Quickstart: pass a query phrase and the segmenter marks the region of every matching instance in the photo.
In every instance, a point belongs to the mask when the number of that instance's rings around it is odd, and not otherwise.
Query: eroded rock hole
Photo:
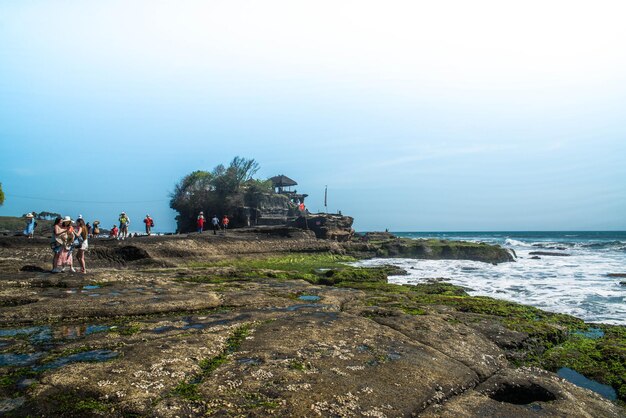
[[[490,398],[500,402],[503,402],[520,405],[524,405],[536,402],[547,402],[556,400],[556,396],[554,394],[543,387],[533,383],[530,383],[525,385],[505,384],[501,386],[494,392],[490,394]]]

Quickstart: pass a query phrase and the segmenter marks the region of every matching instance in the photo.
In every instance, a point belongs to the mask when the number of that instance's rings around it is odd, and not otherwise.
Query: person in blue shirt
[[[23,232],[29,239],[33,238],[36,225],[37,224],[34,215],[34,213],[28,213],[26,216],[26,227],[24,231]]]

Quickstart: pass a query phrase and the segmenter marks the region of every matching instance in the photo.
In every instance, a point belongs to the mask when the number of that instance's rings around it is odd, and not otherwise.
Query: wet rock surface
[[[307,234],[281,239],[258,234],[257,238],[191,236],[95,243],[87,258],[89,274],[51,274],[21,267],[27,264],[45,268],[50,258],[45,243],[13,243],[0,249],[0,319],[0,412],[10,416],[155,416],[159,417],[224,416],[534,416],[624,416],[624,409],[591,392],[572,385],[541,369],[515,367],[516,355],[535,349],[533,339],[527,331],[510,329],[480,299],[465,297],[463,290],[437,281],[422,287],[387,285],[384,269],[374,272],[338,267],[346,250],[333,242],[314,240]],[[321,268],[302,268],[312,257]],[[327,268],[320,260],[329,260]]]
[[[539,256],[547,256],[566,257],[571,256],[571,254],[554,252],[542,251],[533,251],[528,253],[530,254],[528,255]]]

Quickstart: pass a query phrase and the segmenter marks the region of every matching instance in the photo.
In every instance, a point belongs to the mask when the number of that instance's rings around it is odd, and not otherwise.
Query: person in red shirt
[[[203,231],[205,220],[203,213],[204,212],[200,212],[198,217],[197,220],[197,231],[198,233],[202,233]]]
[[[150,216],[148,213],[143,221],[145,224],[146,235],[151,235],[151,229],[154,225],[154,221],[153,220]]]
[[[223,229],[225,233],[225,231],[227,228],[229,224],[229,220],[227,216],[225,214],[222,220],[222,229]]]
[[[117,238],[118,234],[118,229],[117,225],[114,225],[110,232],[110,238]]]

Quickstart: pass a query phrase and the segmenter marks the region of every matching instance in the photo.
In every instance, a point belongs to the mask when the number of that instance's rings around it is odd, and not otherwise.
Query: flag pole
[[[328,213],[327,206],[327,186],[326,184],[325,189],[324,200],[325,212]]]

